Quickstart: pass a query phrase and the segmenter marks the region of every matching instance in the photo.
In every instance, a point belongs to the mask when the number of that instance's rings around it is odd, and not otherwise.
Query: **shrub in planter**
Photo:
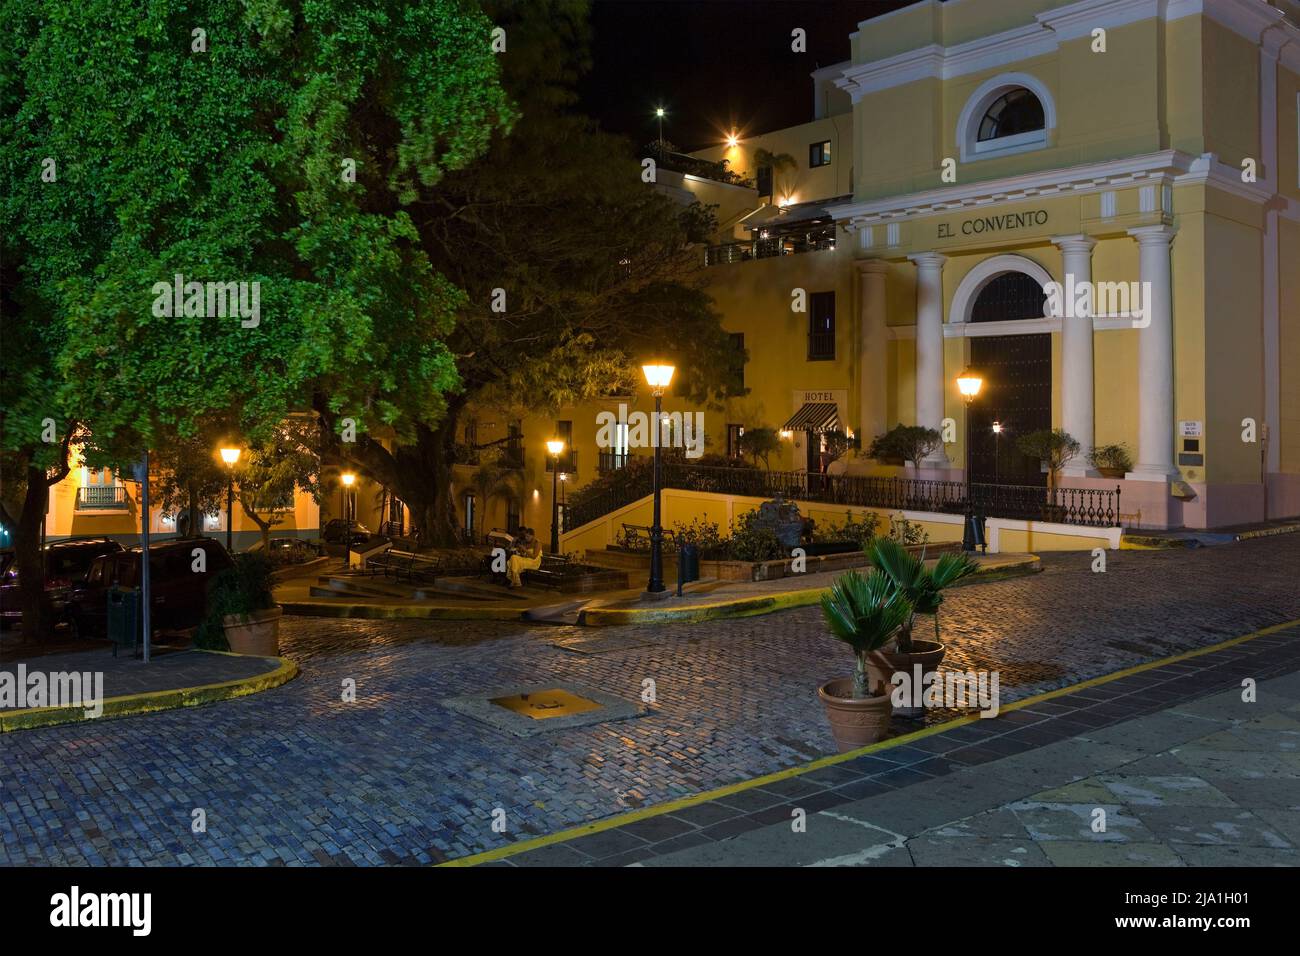
[[[886,433],[875,438],[866,452],[866,456],[884,463],[899,461],[909,461],[919,468],[921,460],[942,447],[942,436],[938,430],[921,426],[907,426],[900,423]]]
[[[846,514],[844,524],[830,528],[824,531],[814,530],[812,537],[813,542],[826,544],[837,543],[852,543],[866,551],[878,532],[879,516],[867,511],[859,521],[850,510]]]
[[[758,511],[745,512],[734,524],[726,545],[727,557],[733,560],[756,562],[774,560],[786,557],[787,553],[775,530],[771,525],[762,522]]]
[[[944,656],[946,649],[941,640],[938,616],[945,589],[978,570],[978,564],[965,553],[944,554],[932,569],[926,569],[924,555],[913,555],[892,538],[876,541],[869,554],[873,565],[907,601],[911,610],[897,630],[895,651],[884,650],[881,654],[889,670],[877,676],[887,682],[895,671],[902,671],[908,674],[913,687],[917,687],[917,676],[923,681],[926,674],[936,671]],[[935,641],[914,640],[912,635],[917,614],[933,616]],[[899,716],[918,717],[923,715],[923,707],[909,706],[899,709]]]
[[[721,534],[719,524],[694,517],[688,526],[678,522],[674,524],[674,536],[678,549],[688,545],[694,545],[702,555],[717,553],[723,549],[725,540]]]
[[[1106,477],[1121,478],[1133,469],[1133,464],[1131,456],[1126,445],[1121,443],[1098,446],[1092,450],[1088,457],[1090,464],[1101,474]]]
[[[196,646],[218,649],[228,649],[236,653],[264,656],[278,656],[278,628],[282,610],[275,604],[272,588],[273,566],[265,554],[257,551],[234,554],[234,565],[218,575],[209,603],[208,614],[196,638]]]
[[[881,655],[881,649],[888,643],[911,613],[911,607],[903,593],[881,572],[872,572],[864,577],[853,570],[838,577],[821,602],[823,616],[832,634],[849,645],[854,654],[854,676],[828,681],[819,688],[818,695],[824,705],[838,749],[846,752],[879,740],[887,733],[892,710],[890,686],[877,675],[888,674],[888,665]]]
[[[1039,460],[1047,466],[1049,479],[1048,488],[1056,488],[1060,470],[1078,455],[1081,447],[1078,441],[1062,429],[1041,429],[1021,436],[1017,442],[1018,449],[1028,457]]]

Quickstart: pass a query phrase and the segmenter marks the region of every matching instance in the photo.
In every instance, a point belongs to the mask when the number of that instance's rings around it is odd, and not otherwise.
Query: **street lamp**
[[[233,551],[233,475],[234,467],[240,457],[241,449],[236,447],[220,447],[220,456],[228,468],[227,525],[227,551]]]
[[[663,134],[662,130],[663,124],[663,119],[665,115],[665,109],[661,106],[656,108],[655,113],[658,123],[658,138],[661,154],[663,147]]]
[[[963,397],[966,405],[965,422],[965,434],[966,457],[965,478],[966,516],[963,537],[963,552],[974,552],[978,544],[982,544],[984,540],[982,522],[977,522],[971,494],[971,469],[972,459],[971,434],[971,415],[973,402],[982,389],[983,379],[978,372],[968,367],[957,379],[958,390]]]
[[[559,554],[559,508],[558,496],[559,458],[565,447],[564,441],[558,438],[554,438],[546,442],[546,447],[553,460],[552,469],[553,477],[551,535],[550,550],[552,554]]]
[[[353,513],[350,503],[351,489],[356,479],[355,473],[349,472],[344,472],[339,476],[343,486],[342,497],[342,509],[345,522],[345,567],[350,567],[351,533],[351,526],[353,518]]]
[[[992,430],[995,440],[995,471],[994,475],[995,483],[1000,482],[1000,437],[1003,431],[1003,426],[999,419],[992,422]]]
[[[652,436],[654,441],[653,486],[653,519],[651,531],[651,564],[647,592],[659,593],[665,590],[662,572],[662,542],[661,509],[662,469],[660,436],[657,432]],[[654,429],[660,427],[662,412],[662,397],[674,374],[675,367],[661,362],[642,366],[642,371],[655,399]]]

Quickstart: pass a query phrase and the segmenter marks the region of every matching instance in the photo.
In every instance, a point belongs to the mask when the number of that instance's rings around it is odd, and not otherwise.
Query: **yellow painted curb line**
[[[296,663],[286,658],[268,658],[280,662],[275,669],[265,673],[218,683],[181,688],[145,692],[104,699],[102,715],[95,718],[87,717],[83,706],[33,708],[0,713],[0,733],[117,717],[123,717],[206,704],[246,696],[283,685],[299,673]],[[236,656],[228,652],[195,649],[200,652]]]
[[[593,627],[661,623],[698,623],[716,620],[748,617],[819,604],[823,595],[830,593],[829,586],[768,593],[764,595],[674,608],[587,608],[579,616],[579,624]],[[1036,556],[1016,563],[993,567],[969,577],[960,584],[987,583],[1000,577],[1012,576],[1039,570],[1042,565]]]
[[[842,754],[829,755],[804,765],[779,771],[691,796],[644,808],[469,856],[443,862],[439,867],[467,867],[502,859],[545,846],[565,842],[713,800],[739,792],[787,779],[947,731],[983,719],[974,714],[934,725]],[[1014,702],[1000,708],[1000,713],[1022,709],[1042,702],[1153,669],[1229,648],[1274,633],[1300,625],[1300,619],[1295,619],[1216,644],[1138,665]]]
[[[398,619],[522,621],[524,613],[528,608],[387,605],[377,604],[324,604],[312,602],[281,602],[285,615],[299,616],[358,619]]]

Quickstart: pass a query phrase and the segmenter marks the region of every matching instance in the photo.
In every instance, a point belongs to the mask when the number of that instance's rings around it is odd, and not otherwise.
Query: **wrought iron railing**
[[[663,484],[667,488],[763,498],[781,496],[790,500],[840,504],[856,507],[961,514],[967,509],[965,482],[873,476],[828,475],[798,471],[770,471],[761,469],[701,467],[677,463],[663,464]],[[975,483],[969,487],[973,508],[985,516],[1099,527],[1115,527],[1120,525],[1120,487],[1112,491],[1086,488],[996,485]],[[569,528],[577,528],[636,501],[652,492],[652,475],[648,470],[630,475],[629,480],[570,506]]]
[[[76,510],[122,510],[128,507],[128,499],[126,487],[121,486],[99,485],[88,485],[77,488]]]

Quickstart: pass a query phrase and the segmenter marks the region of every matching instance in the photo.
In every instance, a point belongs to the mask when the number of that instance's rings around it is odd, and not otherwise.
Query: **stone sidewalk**
[[[156,646],[148,664],[126,651],[115,657],[106,643],[102,649],[38,654],[0,662],[0,685],[16,688],[24,696],[38,676],[42,686],[71,686],[59,675],[77,675],[76,694],[88,701],[98,696],[104,711],[96,717],[89,717],[85,706],[60,702],[31,706],[26,702],[0,697],[0,733],[92,719],[125,716],[234,698],[278,686],[294,676],[297,666],[279,658],[266,658],[190,649],[178,649]]]
[[[1300,626],[1292,625],[1219,650],[1010,708],[1000,718],[971,722],[809,771],[733,790],[717,798],[508,857],[490,865],[809,866],[1290,866],[1300,863]],[[1256,680],[1256,702],[1243,701],[1242,681]]]

